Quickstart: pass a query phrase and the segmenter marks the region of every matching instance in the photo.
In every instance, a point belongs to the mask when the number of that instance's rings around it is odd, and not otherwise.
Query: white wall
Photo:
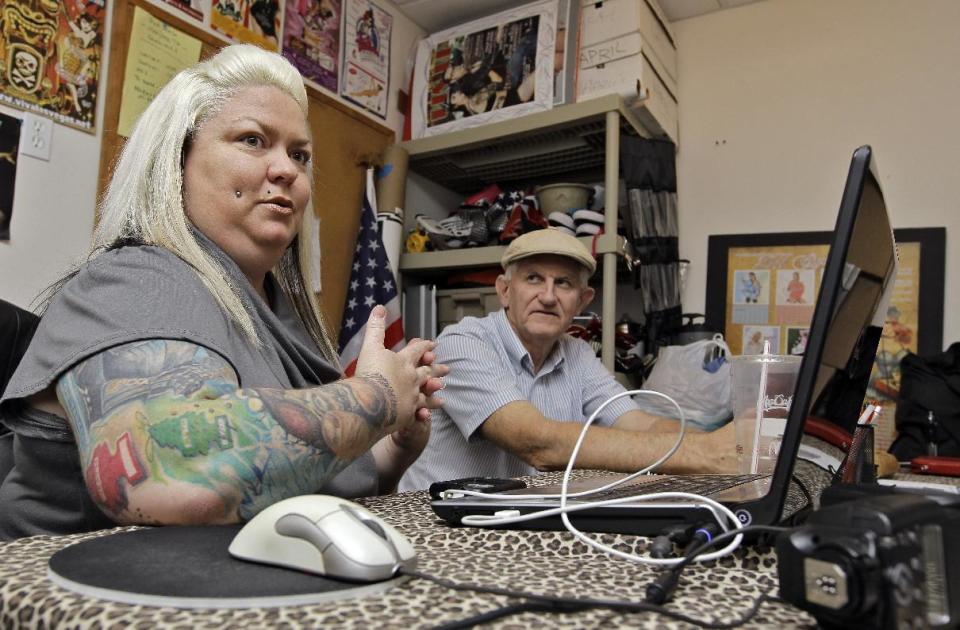
[[[960,159],[960,125],[957,114],[960,97],[960,36],[960,2],[947,0],[768,0],[675,23],[679,58],[680,145],[678,161],[681,255],[692,261],[684,299],[685,311],[702,312],[706,283],[707,238],[710,234],[829,230],[833,227],[850,155],[859,144],[873,145],[894,228],[947,226],[944,332],[944,346],[960,339],[960,287],[957,282],[960,251],[953,243],[960,232],[960,195],[954,183]]]
[[[21,154],[18,163],[10,242],[0,242],[0,297],[25,307],[47,286],[58,278],[65,268],[85,253],[93,227],[101,140],[100,132],[94,135],[55,123],[53,131],[51,160],[46,162]],[[399,89],[403,87],[408,55],[423,31],[387,1],[378,3],[394,15],[391,55],[391,75],[386,125],[399,134],[403,119],[397,107]],[[100,88],[97,130],[102,129],[103,99],[110,86],[103,84]],[[22,111],[0,105],[0,112],[22,118]],[[105,77],[109,58],[101,69],[101,77]],[[110,46],[109,38],[103,46],[105,56]],[[154,2],[165,10],[177,14],[167,6]],[[104,31],[110,33],[109,19]],[[383,119],[370,116],[383,124]],[[108,3],[111,12],[114,3]]]
[[[64,269],[84,252],[93,227],[95,197],[99,158],[100,137],[55,123],[52,134],[51,159],[47,162],[21,154],[18,160],[10,241],[0,241],[0,297],[26,308],[38,293],[57,278]],[[21,118],[24,112],[0,105],[2,113]]]

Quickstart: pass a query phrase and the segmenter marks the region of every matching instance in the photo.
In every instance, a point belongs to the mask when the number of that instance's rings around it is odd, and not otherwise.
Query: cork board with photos
[[[829,250],[831,232],[799,232],[793,233],[718,235],[709,237],[706,319],[722,331],[734,354],[759,354],[765,341],[769,341],[772,353],[802,355]],[[945,230],[941,228],[913,228],[894,231],[898,254],[898,266],[891,303],[885,315],[885,322],[866,397],[883,405],[885,421],[877,432],[877,447],[886,450],[894,436],[894,418],[900,383],[899,361],[908,353],[929,354],[942,350]]]

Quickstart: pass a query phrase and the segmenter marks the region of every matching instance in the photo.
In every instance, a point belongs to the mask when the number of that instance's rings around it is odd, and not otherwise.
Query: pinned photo
[[[777,326],[744,326],[742,338],[742,355],[754,355],[763,354],[764,345],[764,341],[769,341],[769,349],[772,354],[780,354],[780,328]]]
[[[791,326],[786,328],[786,348],[787,354],[794,355],[803,355],[805,351],[809,332],[809,327],[795,327]]]
[[[766,270],[736,270],[734,274],[734,304],[769,304],[770,271]]]
[[[782,269],[777,271],[777,291],[776,304],[781,305],[812,305],[815,300],[815,271],[811,269]]]

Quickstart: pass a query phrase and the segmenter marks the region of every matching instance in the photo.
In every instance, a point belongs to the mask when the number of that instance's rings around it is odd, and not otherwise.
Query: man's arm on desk
[[[501,407],[485,420],[479,430],[482,436],[540,470],[559,470],[565,467],[583,427],[581,423],[559,421],[548,418],[529,402],[516,400]],[[657,460],[671,448],[676,440],[679,423],[647,415],[639,411],[632,411],[622,415],[613,427],[590,426],[575,464],[576,468],[603,469],[620,472],[632,472],[642,469]],[[679,449],[658,471],[682,473],[697,472],[733,472],[736,466],[732,423],[712,433],[688,431]]]

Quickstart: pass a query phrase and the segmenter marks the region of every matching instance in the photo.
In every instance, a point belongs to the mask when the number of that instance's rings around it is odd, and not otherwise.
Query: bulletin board
[[[706,300],[706,321],[722,330],[733,354],[756,354],[762,352],[763,341],[770,341],[770,351],[775,354],[802,354],[832,236],[832,232],[798,232],[788,233],[721,235],[710,236],[708,247],[708,286]],[[876,445],[884,451],[892,441],[896,406],[900,384],[900,360],[909,352],[924,356],[942,351],[945,259],[945,228],[909,228],[894,230],[898,259],[898,269],[866,397],[883,405],[884,418],[876,436]]]
[[[320,221],[321,281],[321,304],[333,338],[337,339],[350,274],[359,222],[367,166],[378,162],[385,148],[396,141],[393,130],[369,118],[308,84],[309,120],[315,146],[313,207]],[[102,195],[109,181],[113,166],[126,140],[118,133],[125,72],[135,11],[137,7],[176,30],[201,42],[200,59],[209,57],[227,43],[208,32],[142,0],[115,0],[110,38],[110,54],[104,102],[105,107],[98,184],[98,198]]]

